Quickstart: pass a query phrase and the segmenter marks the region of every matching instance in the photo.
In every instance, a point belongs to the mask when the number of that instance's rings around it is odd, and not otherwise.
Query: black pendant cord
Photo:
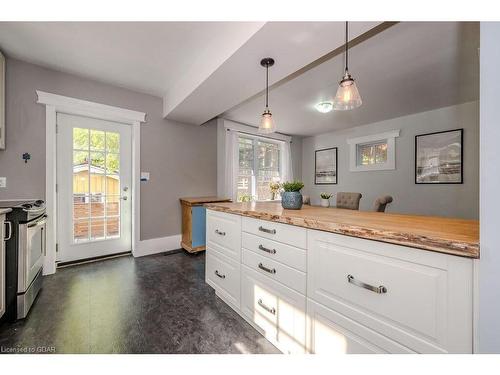
[[[268,107],[268,72],[269,66],[267,63],[266,68],[266,110]]]
[[[348,21],[346,21],[345,26],[345,71],[347,74],[348,70]]]

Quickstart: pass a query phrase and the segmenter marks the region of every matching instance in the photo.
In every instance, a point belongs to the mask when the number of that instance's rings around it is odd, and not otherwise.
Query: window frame
[[[253,159],[252,174],[250,180],[250,189],[251,193],[252,201],[259,202],[266,202],[271,200],[258,199],[257,194],[257,183],[258,159],[256,156],[255,151],[258,145],[258,142],[271,143],[277,145],[279,150],[279,168],[278,172],[281,180],[283,172],[283,156],[284,146],[283,148],[284,141],[272,139],[272,138],[257,136],[245,133],[238,132],[238,151],[239,149],[239,139],[242,138],[252,140],[253,150]],[[240,176],[239,169],[239,152],[237,162],[238,168],[236,176],[236,198],[238,198],[238,194],[237,192],[238,186],[238,177]],[[274,201],[279,201],[282,199],[277,199]]]
[[[400,133],[400,130],[394,130],[392,131],[360,137],[347,139],[347,143],[349,144],[349,168],[351,172],[373,171],[380,170],[392,170],[396,169],[395,142],[395,138],[399,137]],[[363,146],[369,144],[379,144],[386,141],[387,145],[387,161],[384,163],[378,163],[367,165],[358,165],[358,146]]]

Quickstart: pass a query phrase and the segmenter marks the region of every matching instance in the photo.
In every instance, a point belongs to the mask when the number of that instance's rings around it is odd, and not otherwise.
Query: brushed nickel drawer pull
[[[276,250],[275,249],[271,249],[267,248],[262,245],[260,245],[257,247],[261,250],[266,252],[270,254],[276,254]]]
[[[272,274],[276,274],[276,269],[272,269],[265,267],[261,262],[260,264],[259,262],[258,267],[261,269],[267,272]]]
[[[369,290],[378,294],[382,294],[387,293],[387,289],[385,286],[381,285],[377,287],[357,280],[353,276],[349,274],[347,277],[348,283],[350,283],[359,287]]]
[[[262,232],[264,232],[270,234],[276,234],[276,230],[274,229],[268,229],[261,226],[259,226],[258,230]]]
[[[218,270],[215,270],[215,275],[222,279],[225,279],[226,276],[219,273]]]
[[[219,235],[224,236],[226,235],[226,232],[222,232],[217,229],[216,228],[215,233]]]
[[[259,306],[260,306],[265,310],[274,315],[276,314],[276,309],[274,308],[270,308],[263,303],[262,299],[259,299],[258,302]]]

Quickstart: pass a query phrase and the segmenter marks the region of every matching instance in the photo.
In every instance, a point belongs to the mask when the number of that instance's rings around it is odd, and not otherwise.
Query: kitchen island
[[[287,210],[282,208],[280,202],[236,203],[212,204],[205,205],[210,209],[265,220],[362,238],[408,246],[428,250],[474,258],[479,258],[479,221],[440,217],[396,214],[350,210],[333,208],[314,207],[306,205],[300,210]]]
[[[206,280],[221,298],[284,353],[473,353],[473,319],[474,264],[479,256],[479,222],[469,220],[356,211],[305,206],[300,210],[284,210],[279,203],[221,203],[207,204],[207,239]]]

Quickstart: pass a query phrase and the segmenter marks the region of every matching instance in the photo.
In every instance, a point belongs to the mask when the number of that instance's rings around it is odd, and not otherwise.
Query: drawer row
[[[470,353],[472,349],[472,262],[467,259],[350,237],[233,215],[209,211],[207,223],[207,282],[218,290],[218,294],[260,328],[268,321],[275,329],[271,335],[284,335],[269,316],[274,311],[278,320],[288,319],[297,320],[299,315],[286,314],[281,317],[277,303],[293,306],[294,311],[310,311],[310,316],[317,315],[309,324],[308,334],[318,336],[318,340],[310,338],[307,346],[313,348],[318,346],[324,331],[341,333],[344,341],[349,343],[347,352],[383,352]],[[295,336],[294,341],[307,342]],[[248,297],[247,293],[253,293],[253,300]],[[279,301],[269,296],[279,296]],[[283,330],[289,332],[291,327]],[[318,348],[312,351],[323,351]]]

